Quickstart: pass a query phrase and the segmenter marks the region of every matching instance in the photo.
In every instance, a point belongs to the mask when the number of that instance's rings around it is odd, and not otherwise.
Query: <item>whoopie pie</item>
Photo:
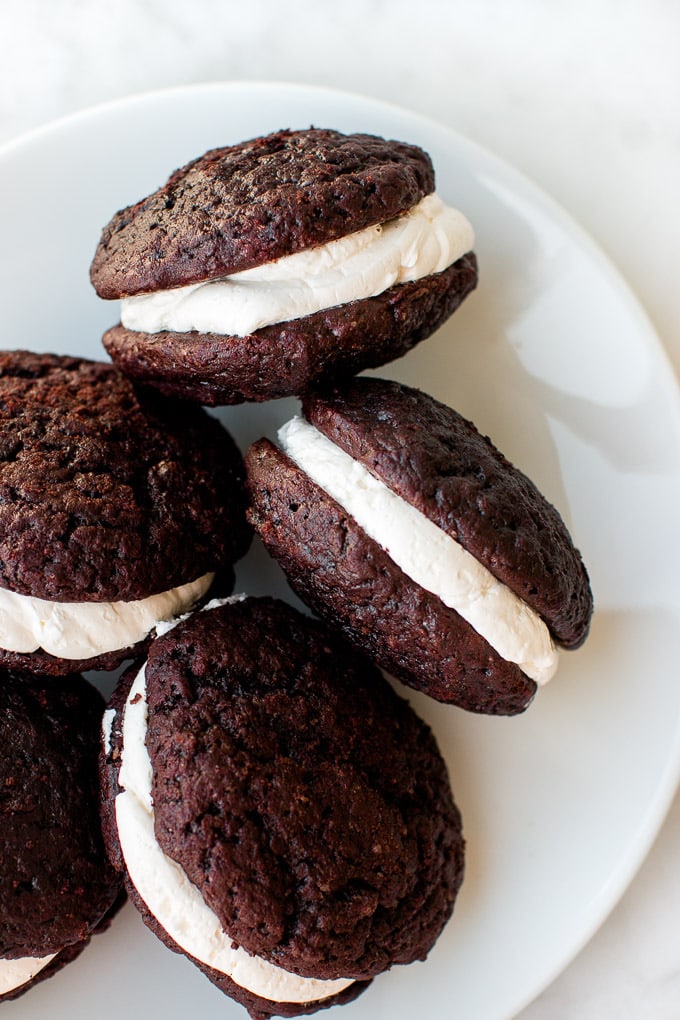
[[[248,516],[270,553],[279,561],[296,593],[318,614],[334,624],[357,647],[404,682],[436,698],[476,712],[514,714],[526,708],[540,684],[550,679],[558,663],[555,644],[574,649],[586,639],[593,607],[588,574],[558,510],[466,418],[421,391],[393,382],[362,377],[331,389],[307,394],[303,401],[304,416],[292,420],[279,431],[281,450],[266,438],[254,443],[246,456],[251,505]]]
[[[299,1015],[355,998],[375,976],[396,964],[425,958],[450,916],[463,875],[464,853],[460,816],[452,798],[447,771],[431,732],[372,665],[323,624],[274,599],[246,597],[212,602],[151,643],[147,661],[125,673],[106,713],[105,744],[102,756],[103,828],[112,863],[124,873],[128,891],[148,926],[171,948],[189,957],[219,988],[246,1006],[253,1018]]]
[[[369,135],[314,128],[294,131],[286,130],[208,152],[173,173],[161,189],[116,214],[104,229],[91,266],[91,281],[102,299],[121,299],[121,323],[106,332],[103,343],[113,360],[132,377],[170,393],[212,405],[264,400],[303,392],[313,384],[394,360],[437,329],[477,284],[472,228],[461,212],[447,206],[436,193],[431,158],[418,146]]]

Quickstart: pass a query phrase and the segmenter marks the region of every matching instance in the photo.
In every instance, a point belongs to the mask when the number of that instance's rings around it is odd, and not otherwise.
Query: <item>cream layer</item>
[[[400,216],[388,222],[371,226],[338,239],[229,276],[185,286],[127,297],[121,301],[121,323],[128,329],[149,333],[165,331],[214,333],[225,335],[245,336],[265,326],[297,319],[328,308],[378,295],[394,285],[413,281],[444,270],[473,248],[474,236],[471,225],[461,212],[445,205],[437,194],[430,194]]]
[[[75,660],[91,658],[108,652],[129,647],[144,639],[157,624],[189,609],[207,592],[214,578],[214,573],[208,573],[191,582],[140,600],[109,602],[55,602],[27,596],[0,587],[0,648],[16,653],[29,654],[40,648],[52,656]]]
[[[0,959],[0,996],[5,995],[19,988],[30,981],[44,968],[52,961],[57,954],[52,954],[44,957],[30,957],[15,959]]]

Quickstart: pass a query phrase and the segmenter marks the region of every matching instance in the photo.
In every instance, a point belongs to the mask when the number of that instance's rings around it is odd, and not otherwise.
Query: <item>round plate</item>
[[[440,194],[467,213],[476,229],[481,285],[442,330],[383,373],[420,387],[471,417],[561,510],[589,568],[597,607],[590,638],[580,652],[564,653],[558,674],[523,716],[509,719],[475,717],[415,695],[410,700],[432,725],[447,759],[469,846],[467,874],[455,914],[427,961],[384,974],[345,1014],[357,1020],[379,1017],[496,1020],[514,1015],[561,970],[611,909],[648,848],[668,806],[678,777],[680,730],[677,509],[680,505],[680,439],[678,395],[661,347],[631,294],[592,242],[546,197],[508,166],[441,126],[393,107],[357,96],[291,85],[235,83],[184,88],[132,98],[69,118],[23,138],[0,152],[0,189],[4,195],[2,235],[3,345],[103,357],[98,338],[117,318],[117,307],[96,299],[87,272],[102,227],[114,211],[154,190],[178,166],[207,149],[284,127],[327,126],[419,142],[433,155]],[[218,1018],[245,1016],[241,1008],[222,996],[191,964],[164,949],[128,905],[111,928],[58,977],[4,1008],[8,1017],[114,1020],[122,1015]],[[293,400],[218,412],[243,446],[276,428],[296,406]],[[240,590],[290,596],[277,567],[255,546],[239,572]]]

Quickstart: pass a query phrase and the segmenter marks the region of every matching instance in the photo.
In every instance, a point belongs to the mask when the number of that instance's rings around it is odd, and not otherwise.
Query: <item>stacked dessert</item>
[[[101,833],[97,768],[104,703],[100,694],[80,674],[84,669],[110,669],[143,651],[161,623],[205,600],[210,592],[231,592],[234,561],[246,551],[251,535],[244,516],[243,461],[231,437],[200,408],[185,407],[156,394],[142,394],[112,366],[66,357],[17,351],[0,353],[0,667],[0,731],[2,735],[0,919],[0,997],[15,997],[77,956],[95,932],[105,929],[122,891],[121,875],[110,866]]]
[[[445,205],[434,191],[434,172],[429,157],[419,147],[368,136],[313,129],[294,132],[284,131],[235,146],[213,150],[174,173],[160,190],[116,214],[104,230],[91,267],[91,280],[101,298],[121,300],[121,323],[104,334],[104,345],[112,358],[131,378],[211,406],[297,395],[322,380],[333,380],[396,359],[437,329],[477,284],[472,227],[461,213]]]
[[[417,145],[313,128],[274,134],[209,152],[175,172],[161,189],[114,215],[96,250],[90,277],[100,297],[121,300],[121,321],[102,338],[114,365],[16,351],[0,358],[0,661],[7,669],[7,739],[24,762],[38,706],[89,740],[101,713],[79,672],[129,661],[104,714],[100,760],[101,824],[92,818],[94,770],[88,758],[72,859],[81,860],[78,839],[91,839],[97,880],[45,909],[77,920],[39,938],[22,921],[34,879],[23,863],[9,883],[0,975],[0,994],[17,994],[73,956],[110,917],[122,882],[148,927],[257,1018],[303,1014],[354,999],[388,968],[426,957],[452,913],[464,871],[463,827],[433,734],[381,675],[380,666],[415,689],[473,712],[521,713],[556,669],[556,645],[575,648],[586,638],[593,607],[587,573],[557,510],[470,422],[418,390],[355,374],[400,357],[437,330],[477,284],[471,224],[435,192],[432,161]],[[200,407],[279,398],[300,396],[303,415],[282,426],[278,445],[263,437],[242,457],[228,433]],[[322,622],[271,599],[233,595],[233,565],[247,550],[252,527],[284,569],[292,587]],[[36,804],[35,824],[53,815],[62,788],[52,775]],[[8,852],[23,837],[17,800],[5,807]],[[48,873],[49,848],[40,849],[40,868]]]

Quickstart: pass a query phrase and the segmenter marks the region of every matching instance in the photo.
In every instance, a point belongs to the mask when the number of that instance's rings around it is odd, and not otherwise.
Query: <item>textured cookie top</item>
[[[304,414],[317,428],[462,545],[544,619],[555,639],[566,647],[577,647],[587,636],[593,605],[587,572],[560,515],[529,480],[461,415],[420,391],[380,379],[357,378],[343,387],[304,397]]]
[[[120,889],[120,879],[106,861],[100,828],[97,765],[103,699],[79,674],[59,679],[27,676],[3,671],[0,677],[0,817],[0,957],[44,956],[86,938],[111,906]]]
[[[445,766],[429,730],[371,666],[322,625],[271,599],[253,599],[195,615],[152,646],[147,667],[148,747],[154,769],[153,796],[157,839],[166,853],[179,862],[232,937],[245,948],[293,972],[322,978],[371,976],[394,964],[425,956],[449,916],[463,871],[460,820],[452,800]]]
[[[416,146],[364,134],[344,135],[334,130],[310,129],[301,131],[281,131],[232,146],[214,149],[174,172],[163,187],[136,204],[118,212],[105,227],[91,267],[91,280],[100,297],[110,298],[175,287],[234,273],[332,240],[368,226],[395,217],[434,190],[434,174],[429,156]]]
[[[138,391],[113,366],[71,358],[18,352],[0,352],[0,585],[19,593],[57,601],[131,600],[169,589],[230,563],[246,550],[249,534],[245,521],[241,457],[229,434],[201,409]]]

